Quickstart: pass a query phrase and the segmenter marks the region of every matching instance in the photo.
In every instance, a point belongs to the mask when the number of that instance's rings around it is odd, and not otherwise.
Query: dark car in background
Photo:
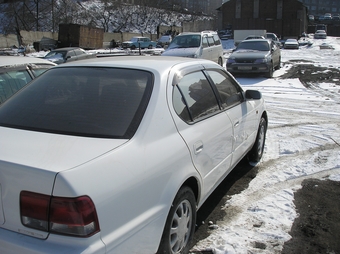
[[[43,58],[57,64],[61,64],[67,62],[82,60],[90,58],[95,58],[97,54],[91,54],[80,48],[76,47],[67,47],[63,48],[60,48],[52,50]]]
[[[281,60],[281,50],[274,41],[265,39],[255,39],[253,40],[245,40],[238,44],[237,48],[233,50],[227,61],[227,69],[229,72],[234,74],[239,73],[263,73],[268,78],[272,77],[274,70],[280,68]]]
[[[30,57],[14,56],[0,56],[0,104],[1,104],[12,96],[23,87],[32,80],[44,72],[48,69],[56,65],[56,64],[50,62],[39,58]]]

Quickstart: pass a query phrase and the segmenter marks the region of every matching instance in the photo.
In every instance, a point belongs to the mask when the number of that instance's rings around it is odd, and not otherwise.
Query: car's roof
[[[0,56],[0,67],[9,66],[21,65],[32,64],[44,64],[55,65],[55,64],[47,60],[39,58],[33,57],[15,56]]]
[[[217,32],[215,31],[204,31],[200,32],[183,32],[176,36],[183,35],[192,35],[196,34],[196,35],[211,34],[217,34]]]
[[[76,66],[107,67],[130,68],[145,70],[149,70],[162,71],[170,68],[173,66],[180,64],[185,64],[189,65],[194,63],[198,63],[206,65],[219,67],[219,65],[209,60],[192,58],[181,57],[167,56],[117,56],[115,57],[103,57],[91,59],[76,61],[57,66],[56,68],[64,68],[70,66]]]
[[[250,39],[248,40],[244,40],[240,43],[244,43],[259,42],[265,42],[270,43],[270,40],[266,39]]]

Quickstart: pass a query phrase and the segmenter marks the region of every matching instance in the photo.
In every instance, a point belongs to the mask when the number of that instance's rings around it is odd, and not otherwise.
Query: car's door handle
[[[203,149],[203,143],[200,141],[199,141],[195,143],[194,146],[194,153],[196,154],[200,153]]]
[[[234,122],[234,127],[237,127],[239,125],[239,121],[238,120],[235,124]]]

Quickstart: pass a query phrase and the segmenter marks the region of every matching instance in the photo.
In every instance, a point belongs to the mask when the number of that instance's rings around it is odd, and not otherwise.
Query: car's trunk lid
[[[20,192],[24,190],[52,196],[55,178],[58,173],[62,171],[69,170],[89,161],[123,144],[126,140],[88,138],[35,132],[0,127],[0,133],[1,137],[0,146],[0,227],[36,237],[42,238],[46,238],[48,233],[28,228],[23,226],[20,219]]]

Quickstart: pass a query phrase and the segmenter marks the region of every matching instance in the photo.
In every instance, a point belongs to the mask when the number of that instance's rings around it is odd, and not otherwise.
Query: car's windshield
[[[64,58],[67,52],[65,51],[53,51],[49,52],[48,54],[46,54],[45,58]]]
[[[269,45],[270,44],[266,41],[243,41],[237,46],[236,50],[251,50],[264,51],[268,51],[270,50]]]
[[[104,68],[91,68],[80,67],[76,68],[60,68],[52,69],[40,76],[0,107],[0,126],[53,133],[82,136],[112,138],[131,138],[139,124],[146,108],[152,87],[152,74],[144,71],[128,69]]]
[[[199,35],[178,35],[180,36],[176,36],[172,41],[169,46],[169,49],[174,48],[187,48],[196,47],[200,47],[201,43],[201,36]]]

